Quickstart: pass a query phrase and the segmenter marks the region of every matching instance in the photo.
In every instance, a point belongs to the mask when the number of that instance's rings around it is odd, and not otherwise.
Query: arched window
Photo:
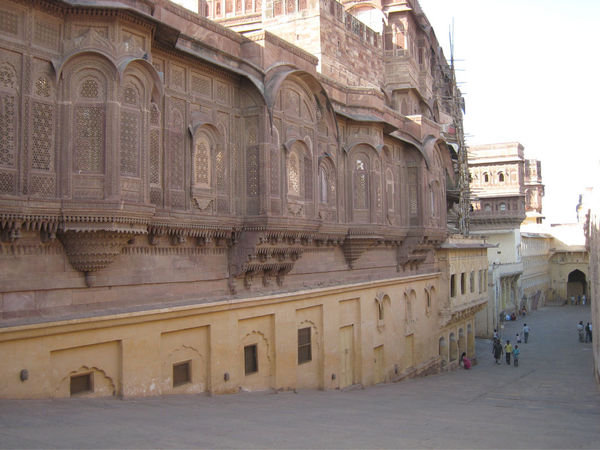
[[[415,165],[407,168],[408,180],[408,209],[410,225],[419,225],[420,223],[419,187],[419,167]]]
[[[459,328],[458,348],[458,354],[461,355],[466,349],[466,339],[465,334],[463,328]]]
[[[298,156],[296,152],[292,152],[289,156],[288,161],[287,175],[288,181],[288,194],[295,196],[300,196],[301,190],[300,163]]]
[[[48,173],[54,171],[54,139],[55,107],[52,101],[53,87],[52,83],[46,75],[42,75],[36,80],[34,93],[37,98],[32,105],[32,122],[31,127],[32,145],[31,168],[37,171],[43,171]],[[9,129],[5,130],[10,134]],[[0,135],[5,136],[3,132]]]
[[[3,170],[0,180],[0,192],[5,193],[15,193],[17,188],[17,177],[18,161],[17,157],[18,149],[18,128],[20,101],[18,89],[21,82],[14,67],[10,64],[6,62],[0,65],[0,168],[10,171],[10,175]]]
[[[444,337],[440,337],[439,340],[438,345],[438,349],[439,355],[441,359],[442,366],[446,365],[448,361],[448,347],[446,341]]]
[[[156,187],[160,187],[161,181],[161,175],[162,159],[160,149],[160,142],[161,144],[160,136],[161,130],[160,111],[156,103],[152,103],[150,117],[150,147],[149,170],[149,177],[151,186]]]
[[[437,217],[438,215],[437,200],[437,194],[436,185],[435,183],[431,185],[430,190],[430,201],[431,213],[433,217]]]
[[[401,103],[401,106],[400,111],[403,116],[409,115],[409,106],[406,100],[404,98]]]
[[[386,189],[387,207],[388,211],[394,211],[394,180],[392,170],[388,168],[386,171]]]
[[[500,202],[499,209],[501,211],[505,211],[507,207],[506,208],[506,203],[502,202],[501,204]]]
[[[320,191],[319,195],[320,203],[327,204],[329,199],[328,192],[329,186],[328,175],[325,167],[321,166],[319,168],[319,187]]]
[[[128,82],[124,87],[121,94],[120,135],[120,172],[122,176],[135,177],[140,177],[140,156],[142,119],[141,106],[141,98],[138,86],[132,82]]]
[[[454,333],[451,333],[449,337],[450,344],[449,353],[449,357],[450,361],[456,361],[458,358],[458,346],[455,335]]]
[[[105,124],[106,120],[105,114],[104,87],[104,80],[93,76],[89,76],[82,80],[77,89],[78,99],[74,111],[74,124],[75,128],[74,145],[74,171],[80,173],[104,173]]]
[[[404,49],[405,47],[405,34],[404,25],[400,23],[394,27],[395,35],[395,44],[398,49]]]
[[[355,160],[354,167],[354,209],[369,209],[369,181],[368,164],[366,159],[363,155],[359,155]]]
[[[484,173],[483,175],[483,179],[485,183],[488,183],[489,181],[489,177],[488,173]]]
[[[492,208],[490,204],[488,203],[487,202],[484,206],[484,211],[488,212],[492,211]]]
[[[473,332],[473,328],[471,324],[467,324],[467,348],[466,352],[468,357],[473,357],[475,353],[475,337]]]
[[[501,184],[502,183],[506,180],[505,179],[504,175],[501,171],[498,175],[498,180]]]
[[[211,143],[209,137],[203,132],[199,132],[196,137],[194,146],[193,163],[193,183],[195,187],[210,188],[211,184]]]

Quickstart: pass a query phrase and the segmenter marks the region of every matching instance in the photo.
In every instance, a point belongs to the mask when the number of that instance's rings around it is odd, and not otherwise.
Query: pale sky
[[[546,192],[543,202],[543,210],[547,223],[574,222],[578,194],[597,177],[600,143],[594,134],[600,125],[595,111],[600,103],[597,81],[600,75],[600,58],[598,53],[600,42],[600,0],[418,0],[434,29],[445,54],[449,60],[449,29],[454,17],[454,53],[458,70],[457,75],[466,101],[465,129],[468,145],[517,141],[524,145],[526,157],[540,159]]]

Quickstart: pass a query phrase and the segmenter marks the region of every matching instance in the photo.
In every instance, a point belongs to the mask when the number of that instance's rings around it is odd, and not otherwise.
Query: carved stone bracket
[[[21,238],[21,223],[14,223],[7,226],[3,226],[0,230],[0,240],[3,242],[13,242]]]
[[[398,247],[397,252],[397,270],[400,271],[401,267],[404,271],[408,267],[411,269],[415,269],[426,260],[432,248],[427,244],[425,239],[421,236],[410,236],[405,239],[402,242]]]
[[[39,232],[41,242],[46,243],[56,238],[56,233],[59,224],[58,217],[50,215],[46,216],[34,216],[15,214],[0,214],[0,241],[5,242],[14,242],[21,238],[23,232],[28,231]]]
[[[384,241],[380,236],[347,236],[342,246],[343,252],[348,266],[352,269],[355,262],[367,249]]]
[[[201,211],[207,213],[213,213],[215,208],[214,203],[214,199],[195,195],[194,194],[193,199],[197,208]]]
[[[91,278],[87,276],[89,273],[98,271],[110,265],[121,252],[129,240],[133,238],[134,233],[125,233],[110,231],[76,231],[72,230],[59,232],[58,236],[64,247],[68,258],[72,266],[77,270],[86,273],[86,281],[90,285]]]
[[[181,224],[159,223],[155,223],[148,226],[148,240],[151,245],[157,245],[162,237],[166,237],[170,245],[177,246],[183,244],[188,241],[188,238],[199,246],[204,247],[212,243],[221,244],[229,242],[232,238],[233,230],[226,228],[219,228],[203,227],[192,225],[186,226]]]
[[[269,287],[274,279],[279,286],[283,286],[284,276],[292,270],[296,261],[301,257],[305,246],[313,244],[312,236],[292,232],[254,231],[247,230],[237,234],[235,239],[231,243],[229,254],[230,280],[229,286],[231,292],[235,294],[234,278],[242,276],[244,280],[244,287],[250,290],[255,277],[261,277],[263,286]]]
[[[288,211],[291,215],[296,216],[302,216],[304,207],[302,204],[298,203],[289,203],[288,206]]]
[[[481,300],[476,303],[472,303],[463,307],[460,309],[453,309],[448,306],[440,310],[440,326],[446,326],[457,323],[474,316],[478,312],[485,308],[487,304],[486,300]]]

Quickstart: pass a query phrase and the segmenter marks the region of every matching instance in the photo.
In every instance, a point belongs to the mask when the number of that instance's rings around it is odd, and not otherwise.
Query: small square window
[[[244,347],[245,369],[245,375],[247,375],[258,372],[257,344],[246,346]]]
[[[173,388],[181,385],[186,384],[191,382],[191,373],[190,366],[191,364],[190,361],[179,363],[173,365]]]
[[[311,328],[307,327],[298,330],[298,364],[312,361],[311,344]]]
[[[77,394],[89,392],[93,392],[93,376],[91,372],[86,374],[71,376],[70,381],[70,395],[72,396]]]

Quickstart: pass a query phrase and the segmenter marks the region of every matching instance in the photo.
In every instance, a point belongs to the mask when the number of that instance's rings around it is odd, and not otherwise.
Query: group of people
[[[495,338],[493,345],[493,353],[495,360],[496,364],[501,365],[500,360],[503,354],[505,354],[506,362],[507,365],[511,365],[511,354],[514,366],[514,367],[518,367],[519,363],[520,351],[518,344],[512,345],[510,340],[506,340],[506,343],[503,347],[499,338]]]
[[[577,329],[579,338],[579,342],[586,342],[584,343],[592,342],[592,325],[589,321],[584,327],[583,322],[584,321],[580,321],[577,325]]]
[[[578,297],[572,296],[570,297],[570,301],[571,305],[578,305],[583,304],[581,305],[586,305],[586,303],[587,299],[585,294],[581,295],[576,296]],[[567,299],[566,304],[568,301]]]
[[[511,340],[506,340],[506,344],[502,345],[501,339],[498,335],[496,328],[494,332],[492,352],[496,362],[499,366],[503,354],[505,354],[506,362],[507,365],[511,365],[511,357],[513,361],[514,367],[518,367],[519,364],[520,352],[519,346],[522,342],[520,334],[516,332],[516,342],[514,348],[510,341]],[[526,323],[523,326],[523,337],[524,343],[528,343],[530,328]]]
[[[513,311],[512,313],[502,313],[501,316],[501,320],[508,321],[514,321],[518,319],[517,313]],[[525,317],[527,313],[527,308],[523,305],[521,309],[517,312],[522,316]]]

